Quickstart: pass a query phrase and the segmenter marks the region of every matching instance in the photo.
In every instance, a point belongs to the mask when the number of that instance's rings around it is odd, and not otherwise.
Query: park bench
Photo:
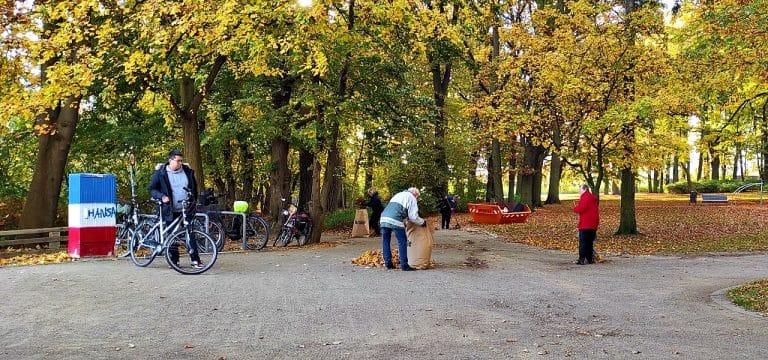
[[[49,249],[56,249],[60,248],[60,243],[68,241],[68,227],[55,227],[53,228],[25,229],[4,231],[0,231],[0,247],[24,245],[47,243]]]
[[[518,212],[504,212],[498,204],[479,204],[469,203],[468,208],[474,223],[491,224],[525,223],[531,214],[530,208],[526,205],[524,205],[524,211]]]
[[[725,204],[728,203],[727,195],[723,194],[709,194],[705,193],[703,194],[702,195],[702,203],[721,203]]]

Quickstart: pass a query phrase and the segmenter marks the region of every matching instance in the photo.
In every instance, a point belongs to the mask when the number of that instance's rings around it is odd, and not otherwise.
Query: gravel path
[[[136,268],[128,261],[88,261],[66,264],[0,269],[0,358],[81,359],[107,358],[192,359],[322,358],[367,359],[417,358],[422,359],[597,358],[672,359],[768,358],[768,319],[735,312],[712,301],[709,294],[726,287],[768,276],[768,255],[701,257],[611,257],[606,263],[590,266],[572,265],[575,255],[504,243],[483,233],[451,230],[437,232],[434,258],[440,265],[434,270],[409,272],[362,268],[349,264],[351,258],[380,245],[376,239],[352,239],[336,247],[222,255],[213,270],[203,276],[182,276],[169,269],[161,258],[148,268]],[[469,255],[488,263],[488,268],[469,268],[462,265]]]

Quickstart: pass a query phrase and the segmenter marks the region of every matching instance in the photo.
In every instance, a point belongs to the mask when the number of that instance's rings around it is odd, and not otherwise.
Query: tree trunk
[[[621,187],[620,210],[620,222],[618,230],[616,232],[617,235],[631,235],[638,234],[636,221],[634,175],[630,166],[621,170]]]
[[[360,145],[359,151],[356,158],[353,173],[353,180],[352,184],[353,188],[350,190],[353,191],[352,197],[356,198],[366,192],[365,188],[361,193],[359,187],[359,176],[361,165],[363,161],[364,152],[366,147],[366,142],[364,137]]]
[[[35,168],[19,223],[19,228],[42,228],[53,227],[56,221],[60,194],[69,152],[79,117],[80,98],[70,97],[60,103],[56,108],[49,111],[38,119],[38,125],[47,125],[51,131],[39,135]],[[45,66],[40,70],[45,73]]]
[[[187,76],[181,78],[180,91],[180,96],[182,112],[179,114],[183,133],[184,150],[183,151],[184,159],[195,172],[195,176],[198,189],[205,189],[204,176],[204,170],[202,160],[202,154],[200,142],[200,132],[196,109],[192,109],[192,105],[196,94],[194,80]]]
[[[760,172],[761,180],[768,183],[768,119],[762,119],[762,132],[760,136],[760,155],[761,161]]]
[[[270,152],[272,163],[270,167],[270,189],[268,214],[277,220],[280,216],[283,203],[283,199],[289,200],[290,196],[290,184],[291,176],[288,164],[289,145],[287,141],[281,138],[272,141]],[[274,224],[278,224],[276,220]]]
[[[523,167],[521,170],[521,177],[519,181],[519,187],[521,203],[528,204],[531,208],[542,207],[541,196],[541,183],[543,160],[546,154],[546,149],[540,146],[534,145],[529,139],[523,139],[524,151]]]
[[[492,151],[493,155],[491,164],[493,169],[493,197],[494,201],[499,202],[504,200],[503,188],[502,175],[502,160],[500,144],[498,140],[494,139],[492,142]]]
[[[720,156],[715,154],[714,154],[713,150],[710,150],[711,168],[711,179],[714,180],[720,180]]]
[[[536,148],[536,157],[533,166],[534,171],[533,182],[532,197],[534,207],[542,207],[543,205],[541,198],[541,192],[543,184],[543,162],[547,152],[545,148],[538,146]]]
[[[648,192],[649,193],[653,193],[653,185],[652,174],[652,170],[649,169],[647,173]]]
[[[635,186],[635,176],[631,164],[627,164],[621,170],[621,187],[620,210],[620,222],[616,234],[629,235],[638,234],[636,218],[636,214],[635,195],[636,191]],[[624,153],[631,153],[635,139],[635,132],[633,127],[625,125],[622,130],[627,142],[624,149]]]
[[[556,153],[552,153],[552,159],[550,169],[549,181],[548,194],[545,204],[559,204],[560,202],[559,195],[560,181],[562,174],[562,162],[560,156]]]
[[[260,184],[257,191],[256,192],[254,199],[254,209],[259,209],[263,214],[264,204],[264,200],[265,188],[263,184]]]
[[[231,161],[232,157],[231,145],[227,144],[222,151],[224,159],[229,160],[224,162],[223,166],[224,170],[224,176],[225,190],[223,194],[225,204],[232,204],[236,199],[236,182],[234,172],[234,170],[232,166],[233,162]]]
[[[243,142],[240,147],[243,161],[243,169],[242,173],[243,178],[242,193],[242,199],[252,205],[254,198],[254,172],[253,165],[255,156],[251,148],[247,143]]]
[[[704,153],[700,152],[699,151],[698,163],[697,172],[697,176],[696,180],[699,181],[702,179]]]
[[[445,136],[448,125],[446,114],[446,100],[451,79],[452,69],[452,62],[437,59],[431,52],[428,56],[432,78],[433,97],[436,111],[434,134],[434,144],[435,164],[437,173],[435,177],[432,181],[432,191],[435,198],[440,199],[447,195],[448,188],[447,183],[448,166],[445,146],[446,142]]]
[[[479,158],[479,154],[477,152],[473,152],[470,157],[469,164],[469,169],[467,173],[467,196],[466,200],[469,202],[477,201],[478,182],[476,174],[477,163]]]
[[[301,210],[309,211],[309,204],[312,198],[312,166],[314,162],[314,154],[309,150],[303,147],[299,151],[299,203],[298,205]]]
[[[603,194],[605,195],[609,195],[610,193],[610,181],[608,176],[606,176],[603,183],[604,183],[603,188]]]
[[[485,198],[485,202],[494,202],[494,185],[493,183],[495,178],[493,175],[493,166],[490,165],[493,163],[493,153],[494,152],[490,151],[488,156],[488,160],[486,163],[487,176],[486,177]]]
[[[673,159],[672,170],[672,183],[677,183],[679,180],[679,160],[677,155],[674,155]]]
[[[324,222],[326,215],[323,209],[322,202],[321,174],[322,167],[317,155],[313,157],[312,174],[312,200],[310,204],[310,214],[313,220],[314,226],[309,243],[320,243],[322,233],[324,226]]]
[[[514,201],[515,189],[516,182],[517,166],[517,155],[514,150],[513,150],[510,156],[509,162],[508,185],[508,193],[507,198],[509,202]]]

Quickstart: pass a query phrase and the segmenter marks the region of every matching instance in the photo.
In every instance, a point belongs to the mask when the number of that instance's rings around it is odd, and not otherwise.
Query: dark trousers
[[[185,239],[187,251],[189,252],[190,257],[191,261],[200,262],[200,259],[198,251],[198,244],[194,234],[190,234],[190,237]],[[174,263],[178,263],[180,255],[179,250],[179,242],[175,242],[169,245],[168,251],[170,252],[171,259]],[[173,212],[173,219],[177,218],[181,216],[181,212]]]
[[[579,261],[583,262],[594,263],[594,242],[596,238],[596,230],[588,229],[583,230],[579,230]]]
[[[400,263],[401,269],[408,269],[407,248],[407,237],[405,229],[397,228],[381,227],[382,241],[382,254],[384,259],[385,265],[392,266],[392,257],[390,245],[391,237],[393,231],[397,239]]]
[[[380,224],[379,225],[381,214],[382,213],[379,213],[373,212],[369,220],[369,228],[373,235],[377,236],[381,235]]]
[[[451,212],[449,211],[441,211],[442,218],[441,221],[441,228],[444,229],[448,229],[450,228]]]

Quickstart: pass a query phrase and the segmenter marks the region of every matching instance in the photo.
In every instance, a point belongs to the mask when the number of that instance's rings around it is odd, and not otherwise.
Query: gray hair
[[[420,190],[418,188],[414,187],[411,187],[407,190],[416,197],[419,197],[420,195]]]

